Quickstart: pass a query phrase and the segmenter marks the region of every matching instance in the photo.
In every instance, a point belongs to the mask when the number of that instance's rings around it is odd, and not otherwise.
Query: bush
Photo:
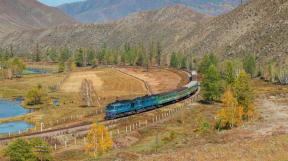
[[[11,161],[37,161],[42,160],[47,161],[52,160],[51,153],[51,149],[49,144],[44,141],[40,138],[34,138],[29,141],[22,139],[18,139],[10,143],[4,151],[5,156],[9,157]]]
[[[41,85],[37,85],[39,86],[33,88],[29,91],[27,93],[25,99],[25,101],[24,101],[26,105],[35,105],[42,104],[45,97],[46,97],[47,93],[43,88]]]

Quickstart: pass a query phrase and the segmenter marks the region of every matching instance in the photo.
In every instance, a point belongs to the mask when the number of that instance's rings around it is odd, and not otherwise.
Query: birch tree
[[[85,149],[87,153],[91,154],[96,158],[97,156],[102,154],[106,152],[110,149],[112,148],[113,143],[110,135],[107,129],[104,125],[94,123],[91,128],[87,135],[87,139],[88,141],[86,145],[85,144]]]
[[[80,93],[85,104],[85,106],[90,107],[95,105],[95,101],[99,104],[99,100],[97,98],[96,92],[94,88],[93,83],[91,80],[84,79],[82,82],[81,87]]]

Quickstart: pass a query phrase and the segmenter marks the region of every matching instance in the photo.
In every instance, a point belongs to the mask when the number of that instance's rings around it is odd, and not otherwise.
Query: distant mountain
[[[231,10],[240,4],[240,0],[85,0],[87,1],[66,4],[59,6],[59,10],[60,9],[69,15],[73,17],[79,21],[84,23],[105,22],[122,18],[132,13],[143,11],[158,9],[178,4],[182,4],[192,8],[194,10],[206,14],[213,15],[217,15],[225,13]]]
[[[13,44],[15,49],[22,52],[33,49],[38,42],[42,48],[53,47],[68,47],[72,48],[83,47],[88,47],[99,48],[105,43],[110,47],[118,47],[122,45],[126,42],[136,43],[143,42],[147,45],[151,40],[156,41],[161,41],[163,52],[170,55],[172,51],[183,51],[187,53],[194,53],[196,57],[201,57],[207,53],[215,53],[222,59],[234,57],[242,57],[249,53],[255,53],[258,62],[266,63],[272,60],[282,64],[288,57],[288,1],[284,0],[252,0],[246,4],[241,6],[226,14],[216,17],[209,17],[193,11],[189,8],[179,5],[158,10],[134,14],[117,21],[110,22],[105,24],[87,25],[82,25],[41,30],[10,34],[0,43],[4,47]]]
[[[67,47],[72,48],[87,47],[100,48],[105,42],[108,47],[119,47],[128,42],[135,44],[136,43],[142,42],[147,45],[149,42],[159,40],[165,48],[175,43],[182,37],[188,34],[192,30],[200,27],[200,25],[210,20],[211,17],[192,11],[191,9],[181,5],[174,6],[147,12],[143,12],[131,15],[120,20],[103,24],[90,24],[84,25],[56,27],[56,28],[27,31],[17,33],[9,34],[0,44],[8,46],[12,43],[14,49],[22,53],[34,49],[37,42],[42,48],[53,47]]]
[[[40,3],[36,0],[0,0],[0,37],[10,32],[21,30],[44,28],[67,24],[72,24],[77,22],[71,18],[61,11],[59,9],[46,6]]]

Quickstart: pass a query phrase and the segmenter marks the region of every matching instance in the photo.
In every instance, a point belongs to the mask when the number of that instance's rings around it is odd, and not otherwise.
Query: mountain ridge
[[[23,52],[35,48],[35,44],[39,43],[40,46],[44,48],[50,47],[68,47],[70,48],[87,47],[99,48],[104,44],[112,48],[121,46],[128,42],[133,44],[142,42],[147,44],[151,41],[162,41],[163,45],[164,46],[175,43],[181,37],[187,34],[190,30],[211,19],[211,17],[194,11],[182,5],[178,5],[176,6],[168,7],[158,10],[133,14],[120,20],[102,24],[87,24],[72,26],[68,26],[56,27],[48,29],[44,29],[28,31],[24,31],[20,33],[12,33],[6,36],[2,43],[5,47],[13,44],[15,50],[21,51]]]
[[[21,30],[25,30],[43,28],[51,27],[59,25],[72,24],[76,23],[76,21],[63,13],[63,12],[54,7],[49,7],[42,4],[36,0],[0,0],[0,37],[2,37],[7,33]]]
[[[204,14],[217,15],[227,12],[236,7],[240,2],[233,0],[212,0],[214,1],[208,0],[127,0],[109,0],[105,1],[97,0],[88,0],[81,2],[76,2],[68,4],[65,4],[58,6],[59,9],[83,23],[105,22],[113,20],[117,20],[126,16],[133,13],[144,11],[149,11],[166,7],[173,6],[179,4],[185,5],[196,11]]]
[[[135,44],[141,42],[147,44],[152,41],[160,41],[165,55],[169,55],[174,51],[178,51],[186,53],[193,53],[195,58],[199,58],[208,53],[215,53],[222,59],[237,57],[242,57],[247,54],[255,54],[258,62],[266,63],[273,61],[284,62],[288,55],[288,1],[278,0],[253,0],[241,6],[226,14],[216,17],[211,17],[196,12],[184,6],[180,5],[152,11],[133,14],[120,20],[102,24],[81,25],[43,30],[18,33],[9,35],[0,43],[4,46],[8,46],[12,43],[20,51],[24,51],[33,48],[37,42],[44,48],[51,47],[67,47],[71,48],[86,47],[100,48],[104,43],[109,47],[113,48],[118,47],[127,42]]]

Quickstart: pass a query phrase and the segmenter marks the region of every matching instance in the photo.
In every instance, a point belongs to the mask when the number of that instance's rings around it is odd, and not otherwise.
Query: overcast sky
[[[47,5],[52,6],[56,6],[66,3],[70,3],[80,1],[85,1],[83,0],[38,0],[41,2]]]

